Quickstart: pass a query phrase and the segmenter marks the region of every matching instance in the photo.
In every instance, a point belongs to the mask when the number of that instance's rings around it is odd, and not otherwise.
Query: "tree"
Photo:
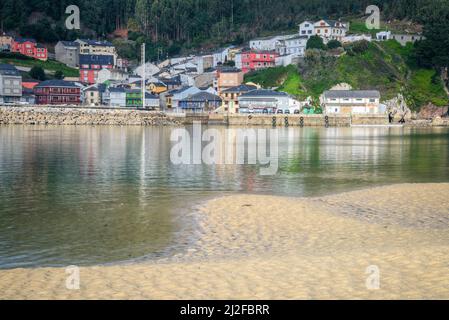
[[[318,36],[311,36],[307,42],[306,49],[308,50],[313,49],[324,50],[326,49],[326,45],[324,43],[322,38]]]
[[[425,39],[417,43],[415,49],[415,56],[418,64],[424,67],[434,67],[439,73],[443,72],[449,68],[449,26],[447,22],[449,19],[449,0],[436,0],[431,2],[428,6],[423,9],[421,19],[424,24],[424,30],[423,34]]]
[[[29,73],[29,74],[32,78],[36,80],[44,81],[46,80],[46,76],[44,70],[44,69],[39,66],[33,66]]]
[[[65,79],[64,78],[64,74],[61,70],[57,70],[54,75],[55,78],[59,80]]]
[[[343,46],[342,45],[338,40],[330,40],[327,45],[327,48],[333,50],[331,49],[335,49]]]

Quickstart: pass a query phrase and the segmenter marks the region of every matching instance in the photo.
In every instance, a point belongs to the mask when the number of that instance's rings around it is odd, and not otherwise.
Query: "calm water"
[[[254,193],[298,196],[315,196],[387,184],[410,182],[449,182],[449,129],[358,128],[303,128],[279,128],[279,172],[273,176],[260,176],[258,166],[248,165],[172,165],[169,157],[171,148],[170,135],[173,128],[112,127],[62,127],[0,126],[0,268],[45,266],[86,265],[123,261],[143,257],[150,258],[173,253],[189,245],[189,236],[195,232],[189,213],[194,212],[194,205],[209,198],[225,194],[240,193]]]

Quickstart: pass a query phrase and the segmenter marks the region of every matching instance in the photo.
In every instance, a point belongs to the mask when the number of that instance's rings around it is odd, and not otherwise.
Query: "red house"
[[[110,55],[86,55],[82,54],[79,56],[80,72],[80,82],[87,84],[95,84],[98,78],[98,72],[102,69],[106,68],[107,69],[112,69],[114,65],[114,56]]]
[[[72,82],[65,81],[61,80],[49,80],[40,83],[34,87],[34,93],[36,97],[36,104],[43,105],[65,105],[63,104],[79,105],[81,102],[81,88]]]
[[[277,52],[271,51],[247,51],[241,53],[242,67],[242,71],[245,73],[257,70],[276,66],[275,65],[275,60],[278,56]]]
[[[44,61],[48,60],[48,52],[46,48],[39,44],[33,39],[29,39],[19,38],[12,41],[11,51],[30,57]]]

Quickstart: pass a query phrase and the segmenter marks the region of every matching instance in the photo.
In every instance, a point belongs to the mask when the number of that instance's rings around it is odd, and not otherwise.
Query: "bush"
[[[57,70],[54,75],[55,78],[59,80],[65,79],[64,78],[64,74],[61,70]]]
[[[326,45],[324,43],[322,38],[318,36],[311,36],[307,42],[306,48],[307,50],[312,49],[324,50],[326,49]]]
[[[42,68],[38,66],[33,66],[29,73],[29,74],[32,78],[36,80],[44,81],[46,80],[46,76],[43,68]]]
[[[361,40],[363,41],[358,41],[346,47],[348,54],[353,55],[359,55],[365,53],[369,48],[369,42],[365,40]]]
[[[332,50],[333,49],[339,48],[343,46],[342,45],[338,40],[330,40],[327,45],[327,48]]]

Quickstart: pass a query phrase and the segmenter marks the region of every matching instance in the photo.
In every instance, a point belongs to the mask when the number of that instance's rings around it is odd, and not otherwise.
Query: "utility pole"
[[[145,108],[145,94],[146,90],[145,89],[146,75],[145,56],[145,43],[143,43],[142,46],[142,53],[141,51],[142,57],[142,72],[141,76],[142,78],[142,107]]]

